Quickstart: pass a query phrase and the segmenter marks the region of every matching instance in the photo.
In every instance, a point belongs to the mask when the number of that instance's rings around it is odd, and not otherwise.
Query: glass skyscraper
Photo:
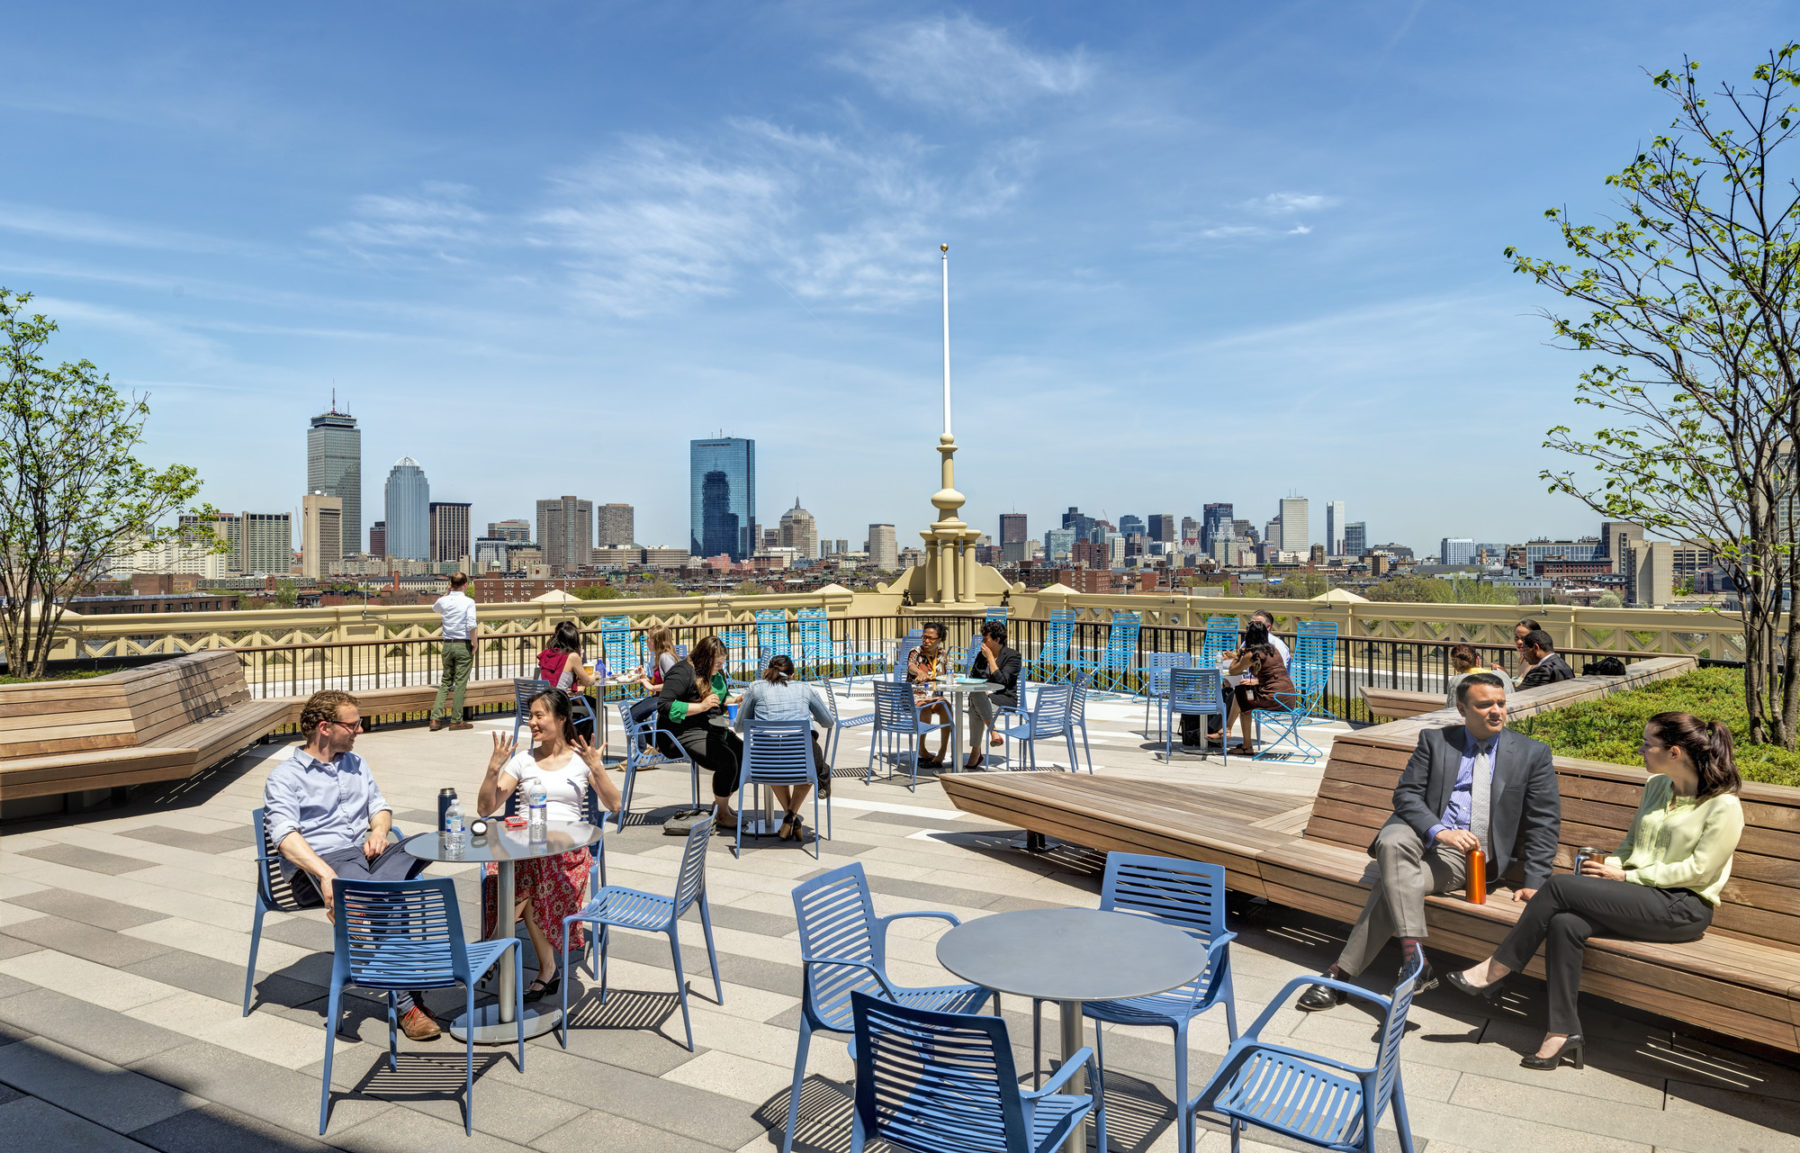
[[[417,461],[410,457],[403,457],[393,467],[386,481],[385,496],[385,543],[387,557],[425,561],[430,559],[430,502],[428,481]]]
[[[726,555],[739,562],[755,552],[757,540],[755,497],[755,441],[738,437],[690,441],[690,556]]]
[[[329,412],[312,417],[307,436],[307,492],[338,497],[342,502],[341,534],[343,556],[363,553],[361,510],[361,455],[360,432],[354,416],[336,411],[335,402]]]

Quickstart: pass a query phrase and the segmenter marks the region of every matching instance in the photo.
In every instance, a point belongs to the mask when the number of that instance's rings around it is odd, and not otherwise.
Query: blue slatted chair
[[[563,919],[560,970],[568,974],[570,925],[584,921],[599,932],[600,1002],[604,1006],[607,995],[607,965],[608,935],[614,927],[668,935],[676,984],[686,1032],[686,1047],[693,1052],[694,1043],[678,935],[680,919],[689,909],[698,904],[718,1002],[722,1004],[722,990],[705,887],[705,856],[714,825],[710,816],[697,823],[688,834],[672,898],[619,886],[601,887],[581,910]],[[565,979],[561,986],[562,1012],[559,1034],[563,1047],[567,1048],[569,980]]]
[[[756,628],[757,646],[764,655],[764,662],[769,657],[778,654],[792,656],[789,634],[785,610],[760,610],[754,613]]]
[[[1207,620],[1202,643],[1202,652],[1196,667],[1216,667],[1219,657],[1222,653],[1236,649],[1240,636],[1239,619],[1235,616],[1214,616]]]
[[[1336,622],[1301,621],[1298,625],[1296,639],[1291,650],[1290,675],[1299,689],[1301,681],[1295,672],[1296,668],[1305,668],[1308,690],[1301,693],[1300,705],[1309,716],[1329,721],[1337,719],[1324,702],[1335,655],[1338,632]]]
[[[1177,668],[1170,671],[1170,690],[1167,701],[1168,723],[1166,727],[1164,761],[1168,764],[1171,760],[1176,716],[1219,716],[1222,725],[1229,715],[1221,693],[1221,675],[1217,668]],[[1228,764],[1228,740],[1226,748],[1221,750],[1224,764]]]
[[[829,798],[825,803],[828,824],[819,825],[820,792],[817,788],[819,777],[826,767],[814,764],[811,720],[751,720],[746,727],[738,793],[738,809],[744,813],[744,791],[753,784],[788,787],[802,785],[813,786],[814,831],[824,829],[824,837],[829,837]],[[735,832],[734,856],[741,858],[743,820]],[[819,841],[814,839],[815,860],[820,856]]]
[[[726,650],[726,659],[725,670],[729,681],[738,682],[748,681],[756,675],[751,666],[751,655],[744,628],[720,630],[716,635]]]
[[[982,638],[978,632],[969,642],[960,669],[960,675],[968,677],[973,675],[974,667],[982,647]]]
[[[920,738],[931,732],[950,728],[948,722],[926,722],[921,718],[919,706],[914,702],[913,687],[903,681],[874,682],[875,720],[870,742],[870,751],[865,783],[871,783],[877,748],[890,755],[895,755],[903,741],[910,753],[909,770],[909,789],[916,791]],[[892,765],[890,760],[889,779],[892,775]]]
[[[1095,672],[1094,682],[1096,688],[1102,691],[1130,692],[1130,677],[1134,663],[1141,627],[1141,614],[1134,612],[1114,612],[1109,623],[1106,644]]]
[[[810,1042],[813,1032],[853,1033],[850,994],[861,993],[906,1005],[954,1013],[977,1013],[995,994],[977,985],[910,987],[895,985],[885,973],[886,930],[896,921],[915,918],[937,918],[957,926],[959,919],[946,912],[920,911],[876,916],[862,864],[854,862],[808,880],[793,890],[803,966],[802,1018],[782,1153],[791,1153]]]
[[[842,716],[839,711],[835,692],[828,680],[822,683],[824,701],[834,721],[825,743],[827,762],[821,772],[828,776],[834,772],[836,756],[842,733],[845,728],[862,727],[875,723],[874,712],[850,716]]]
[[[836,662],[835,647],[830,637],[827,611],[823,608],[798,610],[796,615],[799,632],[800,658],[797,663],[801,671],[820,678],[829,677]]]
[[[464,986],[468,1016],[475,1015],[474,985],[511,949],[516,956],[521,943],[516,939],[466,943],[453,881],[450,877],[404,881],[362,881],[339,878],[334,880],[334,958],[329,990],[319,1132],[325,1134],[330,1110],[332,1064],[343,990],[348,984],[386,992],[389,1029],[389,1069],[397,1069],[397,991]],[[462,1106],[466,1134],[472,1134],[473,1032],[466,1034],[466,1075]],[[514,982],[515,1018],[518,1027],[516,1068],[523,1070],[523,986]]]
[[[540,692],[553,687],[550,681],[533,678],[514,678],[515,708],[515,722],[512,738],[516,745],[520,729],[528,724],[530,700]],[[584,725],[588,739],[594,741],[598,730],[598,719],[593,701],[582,692],[573,691],[568,694],[571,707],[571,721],[579,735]]]
[[[1226,878],[1222,866],[1183,859],[1114,852],[1107,857],[1100,909],[1146,915],[1178,928],[1208,948],[1208,967],[1189,984],[1161,994],[1115,1001],[1085,1003],[1083,1015],[1096,1021],[1097,1062],[1104,1071],[1103,1024],[1168,1028],[1174,1032],[1174,1079],[1179,1151],[1187,1153],[1193,1148],[1187,1070],[1189,1022],[1218,1005],[1224,1005],[1229,1039],[1236,1039],[1237,1027],[1229,948],[1236,935],[1225,928]],[[1034,1077],[1041,1033],[1041,1002],[1034,1002]]]
[[[1256,710],[1254,714],[1258,750],[1252,759],[1261,760],[1273,754],[1285,744],[1292,744],[1296,755],[1315,760],[1322,752],[1303,735],[1302,728],[1313,718],[1304,703],[1310,697],[1315,699],[1323,693],[1327,670],[1313,662],[1290,667],[1290,676],[1296,690],[1291,699],[1285,694],[1276,694],[1276,700],[1285,707],[1280,710]],[[1265,742],[1264,727],[1274,732],[1274,740]],[[1225,734],[1228,743],[1230,734]]]
[[[616,827],[622,828],[629,813],[634,794],[636,774],[639,770],[669,764],[684,763],[688,765],[692,779],[692,803],[697,808],[699,804],[699,770],[678,740],[659,724],[659,713],[652,713],[641,721],[634,722],[630,711],[632,702],[622,701],[617,703],[625,747],[626,773],[622,789],[622,805],[616,821]],[[664,752],[665,747],[677,750],[673,753]]]
[[[610,670],[623,673],[644,662],[632,659],[638,654],[639,646],[633,638],[629,616],[609,616],[600,619],[600,633],[603,659]],[[608,693],[625,691],[625,686],[612,686],[607,689]]]
[[[1147,736],[1151,707],[1156,709],[1160,733],[1170,691],[1170,671],[1177,668],[1185,669],[1194,668],[1194,657],[1188,653],[1150,653],[1145,656],[1142,670],[1145,704],[1145,728]]]
[[[1078,771],[1080,764],[1074,742],[1074,727],[1071,720],[1075,687],[1068,684],[1040,686],[1029,714],[1007,709],[996,714],[996,727],[1008,744],[1006,760],[1012,768],[1011,741],[1019,741],[1025,744],[1028,769],[1036,771],[1035,749],[1036,741],[1060,739],[1065,743],[1071,762],[1070,771]]]
[[[1093,1112],[1099,1153],[1107,1153],[1103,1092],[1092,1050],[1084,1046],[1071,1057],[1041,1090],[1026,1091],[1019,1085],[1005,1021],[997,1017],[939,1012],[896,1005],[856,991],[851,996],[855,1033],[856,1083],[851,1153],[861,1153],[868,1141],[879,1140],[916,1153],[965,1153],[974,1149],[994,1153],[1047,1153],[1058,1148]],[[1074,1073],[1087,1069],[1094,1091],[1080,1095],[1063,1092]]]
[[[1391,1105],[1401,1151],[1413,1153],[1414,1148],[1401,1080],[1400,1047],[1419,971],[1415,966],[1387,998],[1350,983],[1315,977],[1295,978],[1278,993],[1244,1035],[1234,1041],[1207,1086],[1190,1103],[1187,1114],[1190,1127],[1198,1111],[1217,1113],[1229,1119],[1233,1152],[1238,1151],[1241,1131],[1248,1124],[1334,1151],[1375,1153],[1378,1122]],[[1260,1039],[1260,1032],[1298,989],[1320,983],[1380,1007],[1385,1014],[1374,1066],[1360,1067]]]
[[[1089,679],[1086,673],[1077,673],[1072,682],[1073,693],[1071,702],[1070,723],[1073,728],[1079,728],[1082,736],[1082,745],[1090,774],[1094,771],[1085,719],[1085,710],[1089,692]]]
[[[1036,679],[1044,682],[1067,681],[1070,672],[1071,650],[1075,614],[1073,610],[1052,610],[1045,628],[1044,637],[1036,657],[1028,666],[1028,670],[1036,673]]]
[[[993,607],[986,610],[984,614],[984,623],[996,623],[1004,625],[1008,622],[1008,609],[1004,607]]]

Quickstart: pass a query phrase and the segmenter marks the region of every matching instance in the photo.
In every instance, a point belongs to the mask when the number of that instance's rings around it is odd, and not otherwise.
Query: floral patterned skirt
[[[515,899],[529,902],[539,925],[553,945],[561,948],[563,918],[577,912],[585,902],[591,857],[587,849],[577,849],[563,854],[517,862],[515,866]],[[485,866],[483,884],[483,937],[491,940],[495,935],[498,865],[490,862]],[[570,945],[572,950],[586,947],[586,925],[571,926]]]

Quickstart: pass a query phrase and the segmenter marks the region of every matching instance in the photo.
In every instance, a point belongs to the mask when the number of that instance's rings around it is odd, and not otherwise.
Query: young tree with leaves
[[[32,296],[0,289],[0,352],[6,372],[0,386],[0,640],[12,675],[40,678],[67,602],[103,571],[109,554],[125,549],[154,547],[168,540],[176,530],[157,527],[169,513],[185,509],[201,489],[196,470],[181,464],[155,469],[136,459],[149,409],[145,397],[123,397],[88,360],[47,367],[40,352],[58,327],[44,315],[24,312]],[[191,510],[210,526],[212,510],[202,507]],[[197,543],[217,547],[210,528]]]
[[[1505,250],[1514,268],[1587,310],[1585,317],[1543,312],[1563,346],[1600,359],[1578,378],[1575,401],[1604,414],[1592,433],[1554,427],[1545,443],[1578,463],[1541,473],[1551,491],[1569,494],[1608,518],[1636,522],[1654,535],[1709,549],[1739,588],[1746,662],[1745,689],[1752,741],[1795,747],[1798,680],[1779,671],[1800,667],[1800,632],[1782,606],[1800,590],[1795,554],[1795,446],[1800,427],[1800,186],[1794,181],[1798,44],[1787,44],[1752,71],[1752,84],[1703,94],[1694,60],[1650,78],[1677,102],[1674,123],[1606,184],[1618,190],[1619,217],[1596,224],[1576,224],[1565,208],[1547,211],[1573,259],[1567,264]]]

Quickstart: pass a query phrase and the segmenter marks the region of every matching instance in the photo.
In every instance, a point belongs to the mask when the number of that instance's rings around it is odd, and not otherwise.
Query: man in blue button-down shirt
[[[329,918],[334,916],[332,880],[340,875],[354,879],[399,880],[416,876],[427,864],[389,841],[392,812],[363,759],[351,750],[362,725],[357,699],[343,691],[329,690],[313,694],[302,710],[300,723],[305,744],[272,770],[265,785],[265,830],[282,857],[281,870],[301,904],[323,903]],[[408,993],[398,996],[402,1027],[413,1040],[429,1040],[439,1035],[439,1028]]]

